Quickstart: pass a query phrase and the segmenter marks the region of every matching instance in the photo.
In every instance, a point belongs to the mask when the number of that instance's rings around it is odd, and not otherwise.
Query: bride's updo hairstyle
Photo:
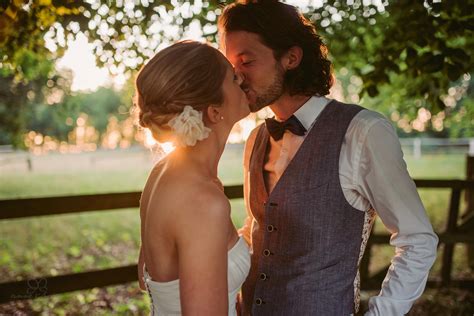
[[[194,41],[180,41],[158,52],[139,72],[135,82],[136,90],[134,100],[135,106],[138,111],[138,121],[139,125],[150,130],[155,140],[161,143],[174,140],[174,134],[168,122],[182,112],[186,106],[191,106],[194,110],[203,111],[210,105],[219,106],[224,102],[224,96],[222,88],[228,65],[224,56],[216,49],[207,44]]]

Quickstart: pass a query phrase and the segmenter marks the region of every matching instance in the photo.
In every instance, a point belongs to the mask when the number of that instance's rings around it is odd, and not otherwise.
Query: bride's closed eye
[[[240,76],[235,73],[234,72],[234,76],[233,78],[234,82],[235,82],[239,85],[241,84],[243,80],[241,76]]]
[[[238,84],[240,86],[244,80],[244,77],[242,75],[235,73],[234,74],[234,82]]]

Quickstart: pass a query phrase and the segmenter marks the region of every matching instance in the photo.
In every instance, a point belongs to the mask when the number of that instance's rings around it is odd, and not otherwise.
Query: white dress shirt
[[[413,304],[423,293],[430,269],[435,260],[438,237],[434,233],[416,189],[416,187],[407,170],[399,140],[390,122],[380,114],[364,109],[355,116],[348,127],[341,149],[339,164],[340,181],[346,200],[355,208],[363,212],[374,208],[391,235],[390,244],[396,247],[395,253],[379,294],[369,299],[369,311],[364,315],[402,315],[407,314]],[[297,136],[286,130],[281,140],[275,141],[270,136],[270,149],[264,165],[264,172],[268,193],[272,190],[301,145],[305,136]],[[330,100],[322,97],[312,97],[300,108],[294,114],[302,124],[309,131],[319,115]],[[248,241],[253,219],[249,216],[241,231]],[[248,166],[244,166],[245,183],[248,190]]]

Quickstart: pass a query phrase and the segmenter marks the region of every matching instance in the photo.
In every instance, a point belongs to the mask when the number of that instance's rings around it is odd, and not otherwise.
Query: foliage
[[[129,115],[126,108],[121,102],[121,94],[112,88],[102,87],[93,92],[82,92],[65,95],[58,103],[50,104],[38,104],[31,110],[28,122],[27,129],[31,131],[52,137],[57,140],[62,141],[68,141],[70,134],[76,126],[79,117],[85,117],[89,126],[93,127],[97,134],[97,142],[101,140],[101,136],[106,132],[111,117],[115,117],[120,120],[126,119]]]
[[[137,1],[97,1],[46,0],[32,1],[26,4],[21,0],[7,2],[0,7],[0,16],[3,21],[0,25],[0,55],[4,63],[15,64],[14,53],[18,47],[25,47],[31,50],[45,49],[45,36],[59,45],[58,56],[62,53],[67,43],[67,38],[72,38],[80,31],[86,34],[94,44],[99,66],[110,65],[112,71],[122,71],[136,68],[152,55],[159,45],[167,41],[175,40],[182,37],[192,24],[198,22],[209,40],[214,40],[216,33],[216,14],[222,5],[221,1],[172,0],[158,1],[149,0]]]
[[[22,138],[28,126],[37,130],[46,131],[59,139],[65,139],[71,130],[70,126],[64,125],[64,118],[76,115],[79,106],[85,107],[85,113],[90,113],[92,123],[100,133],[107,127],[107,116],[120,105],[115,96],[108,100],[105,90],[90,96],[68,96],[69,86],[65,90],[66,98],[60,107],[52,108],[46,105],[42,87],[54,88],[49,82],[55,78],[51,61],[61,57],[67,45],[68,39],[72,39],[79,31],[84,32],[94,44],[99,66],[108,65],[113,73],[136,68],[144,62],[165,39],[179,38],[196,18],[196,13],[203,14],[196,19],[202,21],[211,20],[214,25],[217,17],[205,13],[215,10],[219,1],[207,2],[200,6],[196,0],[180,5],[175,1],[161,1],[157,3],[146,1],[109,1],[105,3],[101,1],[41,0],[26,2],[17,0],[0,2],[0,80],[2,81],[0,99],[0,144],[12,144],[16,146],[24,146]],[[172,31],[165,30],[165,25],[175,25]],[[51,51],[45,47],[47,43],[56,50]],[[130,95],[129,88],[124,95]],[[36,100],[29,100],[33,94]],[[127,113],[127,107],[120,112]],[[85,101],[84,105],[78,104]]]
[[[360,98],[363,82],[352,70],[342,67],[337,73],[338,82],[342,85],[343,96],[348,102],[359,103],[370,109],[376,110],[392,120],[400,137],[414,137],[418,136],[447,138],[445,137],[466,138],[474,136],[474,111],[473,82],[470,75],[464,75],[462,79],[454,83],[441,98],[446,105],[442,111],[431,108],[429,102],[424,98],[409,98],[406,94],[406,82],[404,76],[393,76],[391,84],[380,85],[378,96]]]
[[[105,88],[103,87],[92,93],[81,93],[68,97],[62,105],[68,108],[70,104],[74,104],[76,108],[75,111],[76,117],[81,113],[87,114],[91,125],[101,134],[105,132],[107,127],[110,115],[117,115],[119,112],[119,108],[121,105],[120,94],[111,88]],[[69,110],[68,114],[72,114]]]
[[[0,140],[0,144],[12,144],[17,147],[24,147],[23,136],[26,132],[29,119],[38,111],[34,106],[45,102],[45,98],[54,93],[69,94],[70,81],[56,74],[54,67],[54,59],[63,53],[65,45],[60,46],[54,54],[45,47],[45,33],[56,23],[61,23],[68,26],[72,21],[88,22],[82,14],[83,10],[76,6],[75,1],[56,1],[46,0],[25,2],[20,0],[0,2]]]
[[[336,70],[346,69],[351,74],[362,80],[355,93],[363,105],[382,111],[389,116],[394,112],[398,113],[412,125],[419,115],[419,111],[427,110],[433,118],[436,114],[447,118],[447,124],[440,130],[427,121],[425,128],[440,136],[468,136],[474,134],[470,118],[474,112],[471,94],[463,95],[452,105],[447,100],[451,87],[457,89],[464,84],[473,72],[473,60],[470,55],[473,50],[474,2],[461,0],[421,1],[402,0],[381,2],[356,0],[352,1],[325,0],[317,6],[310,4],[300,8],[313,22],[328,44]],[[36,77],[36,68],[22,62],[22,57],[27,51],[51,61],[61,56],[68,42],[79,32],[85,33],[93,44],[99,67],[106,65],[113,74],[135,70],[157,50],[170,42],[187,36],[192,29],[200,29],[209,41],[216,42],[216,21],[223,5],[233,1],[164,0],[158,1],[39,0],[27,2],[16,0],[0,2],[0,70],[13,70],[16,78],[26,83]],[[0,113],[17,112],[15,127],[9,132],[18,143],[19,133],[24,125],[24,106],[16,106],[17,100],[10,101],[0,100],[4,105]],[[444,127],[452,126],[452,131],[442,131]],[[46,43],[57,50],[51,51],[46,48]],[[9,107],[17,107],[13,112]],[[6,124],[13,124],[11,119]]]
[[[67,91],[67,85],[64,79],[54,74],[54,64],[42,54],[33,53],[32,51],[21,49],[15,53],[15,58],[17,65],[16,69],[21,71],[16,71],[9,67],[4,67],[0,68],[0,144],[15,144],[19,146],[23,146],[22,136],[27,130],[27,119],[36,102],[42,102],[46,94],[48,94],[47,87],[56,88],[61,88],[61,91]]]
[[[467,88],[466,96],[460,100],[454,109],[451,122],[449,122],[448,128],[450,128],[450,135],[453,137],[474,137],[474,87],[471,79]]]
[[[363,78],[364,84],[363,89],[371,96],[378,95],[378,86],[390,83],[394,77],[401,76],[405,79],[407,97],[425,97],[435,108],[444,109],[444,103],[439,99],[440,93],[446,93],[451,83],[461,78],[463,74],[468,73],[473,70],[473,62],[470,56],[474,43],[472,38],[474,26],[474,6],[472,2],[459,0],[449,1],[420,1],[400,0],[398,1],[387,1],[378,6],[374,4],[364,5],[357,1],[352,5],[344,5],[337,1],[327,1],[323,7],[315,10],[312,16],[320,26],[320,31],[328,40],[331,51],[338,66],[350,65],[357,75]]]
[[[20,50],[33,52],[38,55],[51,57],[52,53],[46,48],[45,41],[45,33],[56,25],[64,25],[65,29],[61,27],[64,36],[70,34],[74,25],[79,24],[86,28],[88,20],[83,13],[90,6],[82,1],[60,0],[38,0],[25,2],[21,0],[0,1],[0,67],[10,66],[17,71],[17,75],[27,80],[32,78],[26,75],[22,76],[30,70],[21,67],[16,53]],[[56,56],[61,55],[65,47],[65,43],[60,43]]]
[[[379,84],[390,83],[392,74],[401,75],[409,81],[418,79],[417,84],[407,87],[407,96],[425,96],[437,106],[443,108],[439,98],[439,91],[472,70],[473,64],[469,52],[473,49],[474,6],[472,2],[460,0],[446,1],[416,1],[404,0],[383,2],[326,0],[318,7],[309,4],[303,11],[312,19],[328,42],[337,67],[344,66],[353,68],[356,74],[364,79],[364,90],[371,96],[377,95]],[[135,68],[152,55],[163,42],[181,38],[194,22],[209,40],[214,41],[216,33],[215,23],[222,6],[232,1],[153,1],[149,0],[141,1],[50,1],[45,0],[19,5],[23,1],[13,1],[2,14],[8,19],[2,33],[3,43],[9,44],[2,48],[3,59],[10,60],[17,47],[44,48],[44,33],[50,30],[49,37],[60,44],[65,44],[64,38],[80,31],[85,32],[94,43],[100,64],[114,65],[122,70]],[[33,32],[31,36],[26,36],[17,30]]]
[[[364,98],[364,105],[384,112],[388,115],[396,111],[410,121],[417,119],[420,109],[426,109],[433,117],[442,111],[448,122],[447,127],[459,119],[467,125],[472,121],[462,113],[472,112],[472,95],[462,96],[468,101],[460,104],[452,104],[446,100],[451,88],[459,89],[469,81],[464,74],[473,73],[473,60],[470,55],[473,49],[474,3],[467,1],[419,1],[401,0],[399,1],[386,1],[381,4],[370,3],[364,6],[359,0],[350,5],[337,1],[326,1],[322,7],[312,10],[308,14],[318,27],[319,32],[326,38],[337,69],[347,68],[350,73],[362,79],[362,83],[357,92],[361,95],[368,94],[369,98]],[[466,126],[451,135],[467,137],[474,134],[474,130]],[[432,127],[428,121],[426,127],[440,136],[448,134],[435,132],[443,130]]]

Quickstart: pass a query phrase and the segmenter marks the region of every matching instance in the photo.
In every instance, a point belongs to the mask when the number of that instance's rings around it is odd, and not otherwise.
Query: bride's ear
[[[207,117],[208,118],[210,122],[215,124],[221,121],[223,118],[222,114],[219,112],[221,112],[219,107],[212,106],[208,106],[206,111]]]

